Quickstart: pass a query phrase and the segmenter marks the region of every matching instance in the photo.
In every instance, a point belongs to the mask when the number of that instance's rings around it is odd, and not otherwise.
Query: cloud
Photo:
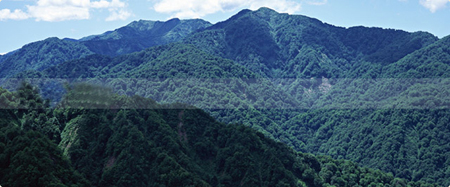
[[[295,13],[301,10],[301,5],[299,2],[291,0],[280,0],[276,1],[270,0],[210,0],[206,1],[202,0],[157,0],[153,7],[156,12],[170,14],[174,17],[183,18],[199,18],[209,14],[212,14],[218,12],[225,12],[243,8],[257,9],[261,7],[268,7],[280,12],[289,13]]]
[[[12,13],[7,9],[0,10],[0,20],[15,19],[20,19],[35,18],[36,21],[50,21],[48,22],[71,20],[77,20],[90,19],[91,15],[91,11],[94,9],[108,9],[111,15],[106,19],[107,21],[120,20],[126,19],[131,16],[131,13],[126,10],[127,5],[123,2],[119,0],[113,0],[109,1],[105,0],[96,1],[86,0],[38,0],[35,5],[27,5],[27,12],[20,10],[16,10]]]
[[[431,11],[433,13],[437,11],[439,9],[445,8],[447,3],[450,1],[448,0],[420,0],[420,4]]]
[[[29,15],[35,18],[37,22],[38,21],[47,21],[51,22],[55,21],[74,20],[76,20],[89,19],[90,15],[88,7],[76,6],[64,5],[60,6],[56,5],[49,5],[47,6],[27,6]]]
[[[327,4],[328,0],[309,0],[311,1],[307,1],[307,4],[313,5],[317,5],[318,6]]]
[[[131,13],[122,9],[111,9],[110,12],[110,16],[106,18],[106,21],[125,20],[132,15],[131,14]]]
[[[26,13],[21,10],[17,9],[12,12],[11,11],[10,9],[4,9],[0,10],[0,21],[11,19],[12,20],[19,20],[28,19],[29,17]]]

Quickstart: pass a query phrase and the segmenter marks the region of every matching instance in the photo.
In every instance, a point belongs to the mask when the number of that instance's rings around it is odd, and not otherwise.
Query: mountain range
[[[2,86],[17,91],[17,79],[25,79],[40,87],[40,94],[52,101],[54,107],[62,107],[62,113],[52,117],[60,120],[58,130],[43,130],[39,132],[48,135],[64,152],[73,164],[70,172],[81,173],[71,175],[95,186],[112,185],[111,181],[121,180],[120,171],[125,169],[128,152],[121,148],[106,146],[115,138],[127,138],[135,135],[121,134],[123,128],[138,129],[137,133],[148,142],[141,145],[165,150],[142,120],[159,120],[157,128],[164,128],[164,122],[170,126],[163,132],[175,142],[169,156],[148,155],[131,162],[143,162],[160,158],[176,160],[191,159],[176,163],[174,169],[139,175],[159,175],[181,167],[188,172],[187,178],[176,179],[196,186],[203,185],[220,186],[248,185],[275,186],[274,181],[284,181],[287,186],[303,185],[310,186],[331,185],[340,186],[369,185],[357,174],[359,180],[326,174],[331,161],[340,169],[344,163],[332,159],[346,159],[390,174],[379,174],[388,177],[378,182],[391,185],[396,176],[411,181],[447,185],[450,181],[450,158],[446,153],[450,151],[449,130],[449,94],[450,37],[439,38],[427,32],[407,32],[393,29],[371,28],[361,26],[348,28],[334,26],[306,16],[281,14],[267,8],[262,8],[256,11],[244,10],[224,21],[214,24],[201,20],[185,20],[173,19],[165,22],[137,21],[116,30],[78,40],[51,38],[26,45],[20,49],[0,57],[0,74]],[[86,95],[76,96],[78,82],[101,85],[111,89],[111,94],[128,95],[119,100],[150,98],[159,103],[138,106],[94,96],[91,101]],[[269,156],[272,162],[264,162],[265,156],[235,150],[238,143],[262,142],[255,146],[284,151],[278,155]],[[251,140],[228,137],[234,141],[229,146],[217,138],[221,128],[238,129],[258,134]],[[177,125],[184,123],[178,115],[191,105],[207,111],[191,115],[204,117],[188,122],[197,125],[195,130],[180,129]],[[261,174],[263,166],[281,162],[288,173],[280,178],[270,178],[271,174]],[[85,139],[70,135],[70,130],[83,128],[99,117],[105,125],[83,135]],[[317,161],[306,161],[301,168],[312,167],[310,179],[305,173],[295,173],[298,169],[286,166],[310,157],[308,153],[331,156],[314,157]],[[189,145],[184,145],[182,140],[205,134],[208,128],[215,132],[213,140],[196,139]],[[260,171],[258,178],[256,173],[235,171],[249,163],[260,163],[253,171]],[[89,115],[91,109],[114,108],[115,112],[105,111]],[[241,158],[240,154],[249,156],[249,160],[239,164],[231,158]],[[27,115],[21,114],[15,123],[23,125]],[[123,118],[126,122],[109,121],[103,117]],[[225,150],[237,157],[219,158]],[[273,161],[273,159],[294,153],[285,161]],[[67,118],[72,108],[84,108]],[[258,131],[242,126],[220,124],[212,118],[227,124],[242,124]],[[119,156],[124,162],[113,167]],[[141,167],[159,167],[146,162]],[[88,171],[96,171],[95,176],[86,176]],[[274,142],[266,143],[273,140],[286,144],[289,148]],[[81,142],[100,142],[96,146]],[[89,139],[104,134],[104,139]],[[113,169],[101,169],[105,163]],[[39,136],[24,133],[19,136]],[[401,186],[406,186],[406,182],[396,182]],[[201,163],[205,160],[211,160],[211,164]],[[138,109],[151,110],[151,118],[149,113]],[[179,105],[170,103],[187,103],[190,105]],[[63,123],[58,115],[65,115]],[[203,124],[217,124],[207,128]],[[80,147],[71,147],[77,141]],[[202,150],[212,146],[215,150]],[[359,172],[366,170],[355,166]],[[5,95],[15,94],[5,91]],[[196,143],[212,145],[192,145]],[[133,168],[140,171],[147,169]]]

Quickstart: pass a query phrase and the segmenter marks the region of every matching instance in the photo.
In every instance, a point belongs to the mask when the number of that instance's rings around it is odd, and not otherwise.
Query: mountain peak
[[[126,27],[135,27],[137,25],[148,25],[153,24],[157,21],[148,20],[144,20],[140,19],[142,20],[134,21],[125,26]]]
[[[244,9],[240,11],[229,19],[227,20],[234,20],[239,18],[250,13],[251,14],[255,14],[259,16],[259,17],[263,17],[272,16],[280,14],[276,11],[272,9],[266,7],[262,7],[257,10],[253,11],[248,9]]]
[[[278,12],[274,10],[267,7],[262,7],[255,11],[255,12],[259,13],[274,14],[279,14]]]
[[[50,37],[48,38],[47,38],[43,41],[47,42],[51,42],[60,41],[62,40],[57,37]]]
[[[165,21],[154,21],[144,20],[134,21],[125,26],[112,31],[106,32],[100,35],[91,36],[80,39],[89,49],[96,53],[110,56],[114,56],[139,51],[152,46],[161,45],[178,41],[182,39],[189,34],[200,29],[206,28],[211,25],[209,22],[199,19],[185,20],[181,20],[177,18],[175,18]]]

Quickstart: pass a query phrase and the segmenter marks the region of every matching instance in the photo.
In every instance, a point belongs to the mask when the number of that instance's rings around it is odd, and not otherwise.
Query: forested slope
[[[0,64],[0,78],[9,78],[20,72],[28,70],[42,70],[59,64],[69,60],[80,58],[84,57],[88,55],[93,54],[88,48],[75,42],[65,40],[61,40],[57,38],[49,38],[44,40],[28,44],[24,46],[20,49],[16,51],[11,55],[5,56],[6,58]]]
[[[0,124],[2,129],[0,143],[1,150],[0,181],[1,186],[170,186],[333,186],[438,186],[431,184],[409,182],[375,170],[360,167],[348,161],[338,161],[325,157],[316,157],[309,154],[297,153],[285,145],[277,142],[246,126],[233,124],[227,125],[216,121],[206,113],[193,107],[182,104],[159,105],[152,100],[136,96],[132,97],[119,96],[108,92],[104,88],[87,84],[78,84],[71,87],[68,96],[54,109],[49,108],[39,95],[37,89],[24,82],[17,92],[1,91],[1,97],[9,99],[2,102],[2,106],[18,108],[1,110],[2,120]],[[72,95],[84,95],[109,97],[109,102],[100,103],[90,97],[72,97]],[[87,108],[93,105],[104,108],[92,110]],[[55,128],[59,130],[54,137]]]
[[[152,47],[139,52],[117,56],[116,52],[108,52],[112,57],[97,54],[71,60],[41,69],[12,72],[18,78],[35,78],[42,87],[42,94],[53,101],[52,106],[56,106],[65,93],[64,85],[69,88],[72,82],[82,81],[104,85],[116,93],[130,96],[137,95],[150,98],[164,104],[178,102],[187,103],[206,110],[209,114],[221,122],[243,124],[257,130],[266,136],[291,146],[294,150],[316,154],[328,155],[336,159],[348,159],[366,166],[392,173],[394,177],[402,177],[416,181],[437,182],[441,185],[449,185],[449,143],[445,136],[449,128],[448,111],[450,104],[449,94],[448,67],[450,60],[449,37],[440,39],[426,32],[411,33],[399,30],[361,27],[342,28],[333,26],[305,16],[282,14],[265,8],[255,11],[244,10],[227,20],[176,39],[182,42]],[[131,27],[126,27],[103,35],[85,38],[80,42],[98,39],[108,41],[129,42],[126,36]],[[99,101],[86,108],[103,109],[108,97],[91,96]],[[135,22],[130,25],[169,25],[178,21],[172,20],[165,23],[145,22]],[[81,98],[87,95],[70,94],[70,97]],[[215,184],[208,179],[200,178],[208,184]],[[172,105],[154,105],[166,109]],[[73,101],[82,106],[84,101]],[[14,82],[4,86],[18,85]],[[57,132],[54,128],[51,134]]]
[[[175,18],[164,22],[143,20],[135,21],[125,26],[113,31],[109,31],[103,34],[90,36],[80,39],[80,42],[86,46],[92,51],[98,54],[102,54],[110,56],[115,56],[140,51],[153,46],[168,44],[179,41],[191,33],[207,27],[211,25],[209,22],[199,19],[187,20],[180,20]]]
[[[39,71],[73,59],[78,59],[94,53],[115,56],[140,51],[149,47],[177,42],[196,30],[202,29],[211,25],[210,23],[200,19],[186,20],[173,19],[165,22],[140,20],[129,24],[113,31],[109,31],[99,35],[88,36],[79,40],[71,39],[66,39],[50,38],[28,44],[17,50],[5,55],[0,56],[0,78],[9,78],[20,72],[30,70],[35,70]]]
[[[267,8],[262,8],[256,11],[244,10],[224,22],[220,22],[199,32],[194,33],[185,39],[184,42],[193,44],[201,49],[225,58],[234,60],[245,67],[266,77],[289,78],[308,78],[312,77],[341,78],[358,78],[364,75],[361,71],[375,71],[385,65],[395,62],[410,53],[436,41],[436,37],[431,34],[423,32],[410,33],[400,30],[360,27],[343,28],[324,23],[319,20],[300,15],[281,14]]]
[[[329,155],[335,158],[349,159],[369,167],[382,169],[395,175],[413,180],[434,181],[444,185],[448,184],[450,175],[449,170],[450,159],[446,153],[450,150],[449,141],[445,136],[450,128],[449,111],[450,102],[448,97],[450,89],[447,70],[450,63],[449,36],[408,55],[396,62],[384,67],[379,79],[348,79],[334,85],[332,89],[317,100],[315,110],[308,111],[288,120],[283,126],[284,132],[288,132],[287,136],[280,138],[285,142],[293,146],[296,150]]]
[[[59,96],[55,92],[63,89],[63,83],[58,82],[60,78],[70,81],[88,81],[105,85],[114,89],[116,93],[131,95],[138,95],[154,99],[159,102],[166,103],[178,102],[187,103],[209,110],[217,110],[212,114],[222,121],[240,123],[246,120],[245,124],[255,127],[270,136],[277,131],[278,125],[266,115],[254,108],[295,108],[301,106],[288,94],[278,91],[269,80],[265,79],[230,60],[208,54],[190,45],[180,44],[168,45],[155,47],[139,52],[112,58],[99,55],[93,55],[81,59],[69,61],[40,72],[36,71],[27,71],[15,76],[19,78],[32,78],[44,87],[43,93],[54,101],[61,97],[62,91],[57,92]],[[13,80],[10,84],[15,85],[17,80]]]

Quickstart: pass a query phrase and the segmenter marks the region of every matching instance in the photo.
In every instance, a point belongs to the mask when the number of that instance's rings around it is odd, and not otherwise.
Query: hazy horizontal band
[[[241,78],[218,78],[214,79],[194,78],[166,78],[144,79],[121,78],[53,79],[11,79],[0,79],[2,87],[11,90],[17,89],[21,82],[25,81],[37,86],[43,96],[52,100],[52,106],[62,107],[96,109],[117,109],[121,108],[136,109],[171,108],[189,108],[188,104],[202,109],[292,109],[297,110],[314,109],[450,109],[450,79],[444,78],[403,79],[394,78],[356,79],[341,78],[337,79],[317,78],[302,79],[274,78],[247,79]],[[140,103],[132,100],[120,102],[114,100],[113,95],[126,95],[131,96],[136,95],[152,99],[163,105]],[[76,92],[66,95],[68,86]],[[188,105],[170,105],[164,103],[184,103]],[[11,106],[14,108],[24,108],[24,106]],[[0,106],[0,108],[12,108],[9,106]]]

